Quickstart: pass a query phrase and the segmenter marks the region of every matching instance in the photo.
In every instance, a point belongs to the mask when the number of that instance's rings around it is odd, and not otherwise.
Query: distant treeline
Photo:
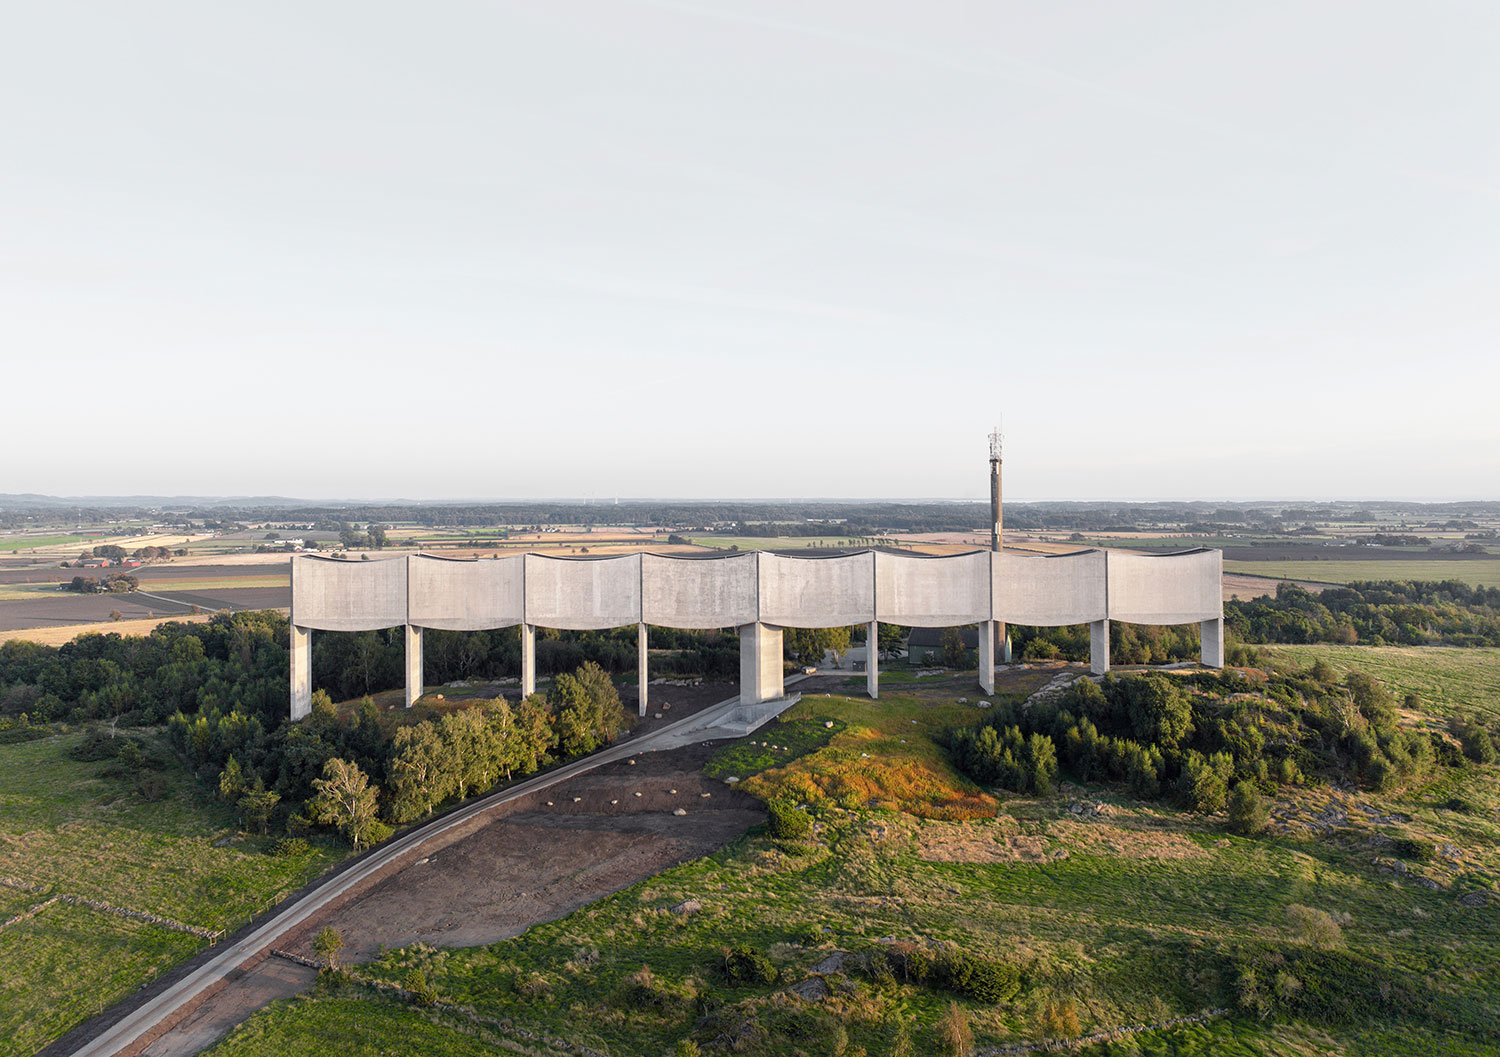
[[[1465,646],[1500,645],[1500,588],[1471,587],[1461,581],[1361,581],[1342,587],[1329,587],[1317,595],[1292,582],[1279,583],[1275,597],[1263,596],[1250,601],[1231,600],[1225,603],[1225,625],[1235,638],[1245,643],[1311,643],[1315,642],[1422,645],[1443,644]]]
[[[39,523],[104,524],[126,518],[227,529],[270,522],[293,522],[324,527],[358,523],[412,523],[423,526],[562,525],[630,525],[666,528],[769,522],[834,521],[879,532],[987,530],[990,513],[986,502],[743,501],[737,502],[631,501],[616,503],[521,502],[505,503],[334,504],[261,501],[162,501],[158,506],[70,504],[39,496],[0,496],[0,529],[33,528]],[[1140,527],[1172,525],[1231,530],[1258,527],[1273,531],[1279,526],[1310,522],[1368,523],[1376,513],[1422,521],[1423,528],[1478,527],[1473,519],[1500,516],[1500,502],[1431,503],[1380,502],[1319,504],[1174,502],[1038,502],[1007,504],[1006,521],[1011,527],[1034,530],[1128,530]]]

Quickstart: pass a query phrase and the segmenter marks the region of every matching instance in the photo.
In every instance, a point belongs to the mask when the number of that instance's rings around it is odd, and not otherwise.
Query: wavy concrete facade
[[[943,558],[870,551],[813,559],[761,552],[704,559],[638,554],[596,559],[568,559],[529,554],[486,560],[457,560],[424,555],[356,562],[301,555],[292,559],[292,714],[298,718],[310,709],[310,630],[357,631],[406,626],[408,703],[421,694],[421,631],[426,628],[467,631],[522,626],[524,692],[535,689],[534,635],[536,626],[574,630],[639,627],[642,705],[645,709],[647,626],[692,629],[737,627],[742,639],[742,697],[755,702],[781,695],[781,629],[888,624],[928,627],[982,625],[980,680],[986,690],[993,690],[992,622],[1045,626],[1088,624],[1093,628],[1091,659],[1095,672],[1108,670],[1108,621],[1156,624],[1200,623],[1204,663],[1222,667],[1221,551],[1197,550],[1159,556],[1088,550],[1044,557],[982,550]],[[879,692],[874,660],[867,665],[871,696]]]

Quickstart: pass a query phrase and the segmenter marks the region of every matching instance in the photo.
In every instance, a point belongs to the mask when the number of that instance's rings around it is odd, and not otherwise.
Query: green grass
[[[61,590],[61,581],[49,583],[13,584],[0,585],[0,601],[27,601],[47,597],[61,598],[76,597]]]
[[[230,931],[323,871],[345,853],[318,842],[303,856],[279,859],[265,854],[267,838],[239,836],[230,813],[205,795],[179,766],[167,768],[168,794],[154,803],[140,799],[131,781],[101,776],[105,763],[78,763],[65,754],[83,735],[76,733],[0,747],[0,875],[42,886],[43,892],[28,900],[32,905],[52,894],[81,896],[204,928]],[[186,933],[136,925],[102,912],[55,904],[33,920],[0,933],[0,975],[5,981],[56,972],[56,984],[7,990],[0,1025],[0,1057],[25,1054],[201,947],[203,942]],[[23,1046],[4,1025],[31,1025]],[[72,976],[51,967],[67,958],[79,963]]]
[[[35,917],[0,932],[0,1053],[22,1055],[35,1052],[81,1021],[198,950],[203,942],[190,935],[65,904],[52,904]]]
[[[0,551],[19,551],[75,543],[84,541],[85,537],[74,535],[53,535],[51,536],[39,536],[0,538]]]
[[[366,1055],[424,1055],[428,1057],[491,1057],[496,1052],[495,1037],[467,1022],[407,1006],[369,991],[320,986],[314,993],[278,1003],[236,1029],[210,1051],[216,1057],[274,1053],[279,1057],[325,1057],[333,1053],[355,1057]]]
[[[1500,559],[1479,558],[1471,560],[1445,559],[1379,560],[1370,561],[1346,560],[1235,561],[1227,553],[1223,568],[1228,572],[1283,579],[1343,584],[1359,581],[1395,580],[1400,581],[1428,581],[1459,580],[1471,586],[1500,587]]]
[[[1272,658],[1306,668],[1321,659],[1339,672],[1363,671],[1377,678],[1400,697],[1416,692],[1425,711],[1445,716],[1459,710],[1473,710],[1500,717],[1500,648],[1315,645],[1272,645],[1255,647]]]

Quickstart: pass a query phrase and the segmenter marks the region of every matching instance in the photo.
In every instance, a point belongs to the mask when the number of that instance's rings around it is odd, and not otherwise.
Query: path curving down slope
[[[466,804],[375,849],[351,867],[306,894],[277,909],[270,918],[181,979],[72,1050],[72,1057],[111,1057],[132,1052],[149,1039],[158,1027],[187,1011],[200,996],[222,984],[236,970],[267,951],[277,939],[298,928],[404,858],[417,854],[424,846],[493,809],[615,761],[648,752],[663,751],[702,741],[740,737],[792,705],[800,694],[780,701],[761,704],[747,717],[738,697],[728,699],[638,738],[623,740],[605,749]]]

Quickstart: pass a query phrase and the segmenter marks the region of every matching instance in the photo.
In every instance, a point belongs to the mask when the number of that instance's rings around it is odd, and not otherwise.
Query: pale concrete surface
[[[524,556],[526,624],[566,630],[605,629],[639,623],[641,619],[641,557],[639,553],[593,560],[558,558],[528,553]]]
[[[995,686],[995,623],[990,621],[980,621],[978,625],[978,642],[979,646],[978,679],[981,689],[987,694],[993,694]]]
[[[521,695],[527,698],[536,692],[536,664],[535,653],[536,627],[530,624],[523,624],[521,635]]]
[[[846,626],[875,620],[875,598],[874,551],[849,555],[820,558],[795,558],[759,552],[759,622],[778,627],[817,628]]]
[[[1201,663],[1209,667],[1222,668],[1225,664],[1224,637],[1224,621],[1220,618],[1200,622],[1201,656]]]
[[[424,677],[423,628],[408,623],[405,627],[405,704],[409,709],[424,692]]]
[[[921,557],[875,552],[875,594],[877,619],[882,622],[910,627],[952,627],[990,620],[992,611],[991,552],[979,551],[945,557]]]
[[[1059,626],[1089,623],[1107,617],[1107,590],[1106,551],[1088,550],[1071,554],[1036,556],[992,551],[993,618],[1010,623],[1035,626]]]
[[[643,717],[647,714],[649,677],[648,672],[648,626],[645,622],[638,624],[638,710],[639,716]]]
[[[879,666],[878,621],[872,621],[867,624],[866,633],[866,658],[867,692],[870,698],[879,699]]]
[[[749,703],[758,703],[782,697],[784,691],[783,674],[783,633],[781,628],[758,623],[753,623],[739,627],[740,649],[740,699]]]
[[[1165,625],[1193,623],[1222,617],[1222,550],[1196,550],[1166,555],[1148,555],[1108,552],[1108,618],[1132,623]]]
[[[656,626],[688,629],[714,629],[754,623],[758,618],[758,560],[754,553],[716,558],[678,558],[648,554],[641,555],[641,578],[642,620]]]
[[[1101,675],[1107,673],[1110,668],[1109,620],[1105,619],[1090,622],[1090,667],[1092,674]]]
[[[311,666],[311,631],[294,625],[290,629],[290,679],[291,719],[297,720],[309,715],[311,710],[312,679]]]
[[[407,557],[363,561],[326,558],[313,555],[299,555],[290,560],[292,624],[305,628],[334,631],[367,631],[407,624]]]
[[[520,554],[496,559],[455,559],[422,554],[408,556],[409,622],[424,628],[466,631],[509,627],[524,622],[524,559]]]

